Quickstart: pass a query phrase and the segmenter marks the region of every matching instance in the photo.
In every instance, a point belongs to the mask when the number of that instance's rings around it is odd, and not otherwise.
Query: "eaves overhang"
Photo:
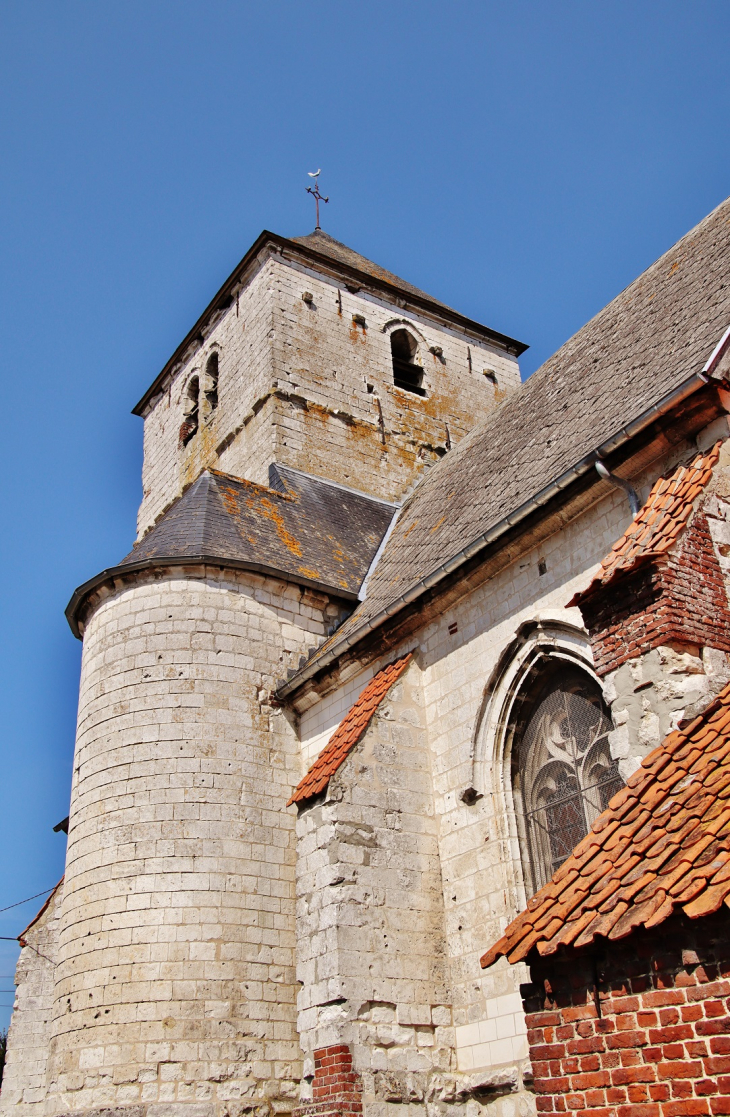
[[[396,284],[320,252],[309,246],[264,230],[216,294],[150,386],[132,410],[132,414],[142,416],[151,399],[159,392],[168,375],[181,360],[196,338],[201,338],[212,315],[232,305],[232,291],[241,280],[266,246],[270,245],[308,262],[317,264],[322,272],[337,274],[355,280],[359,286],[380,291],[474,334],[481,338],[518,357],[529,348],[526,344],[471,319],[424,294],[408,291]]]
[[[74,635],[79,639],[83,638],[79,626],[80,614],[90,595],[100,587],[119,578],[128,578],[136,574],[164,568],[175,567],[205,566],[257,573],[306,587],[320,593],[348,602],[357,602],[358,597],[356,593],[293,573],[274,566],[247,560],[239,560],[208,554],[150,558],[134,563],[124,563],[104,570],[78,587],[74,592],[65,610],[65,616]]]

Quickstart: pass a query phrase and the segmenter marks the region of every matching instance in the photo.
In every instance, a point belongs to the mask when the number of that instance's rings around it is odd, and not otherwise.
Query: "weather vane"
[[[321,230],[320,224],[319,207],[320,200],[328,204],[329,198],[321,195],[318,188],[318,177],[321,172],[321,168],[314,172],[308,172],[308,176],[314,179],[314,188],[308,186],[305,190],[315,198],[316,206],[316,230]]]

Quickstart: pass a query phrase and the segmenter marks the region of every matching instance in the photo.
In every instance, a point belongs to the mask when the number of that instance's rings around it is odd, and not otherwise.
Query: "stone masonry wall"
[[[141,536],[207,465],[267,485],[269,464],[274,460],[391,500],[400,497],[423,467],[436,459],[520,382],[517,360],[500,349],[422,314],[413,314],[373,293],[349,291],[336,280],[275,256],[267,258],[149,406],[145,418],[143,495],[137,527]],[[212,350],[219,352],[218,406],[207,419],[202,415],[198,432],[183,448],[179,441],[183,397],[191,376],[202,373]],[[406,324],[418,342],[417,361],[423,365],[426,398],[394,387],[389,332]],[[305,290],[314,296],[310,304],[301,299]]]
[[[363,288],[355,293],[299,264],[282,262],[276,265],[274,356],[275,373],[282,395],[276,421],[276,460],[389,499],[399,499],[421,468],[447,451],[520,382],[517,360],[503,351],[423,313],[415,313]],[[424,397],[396,387],[393,382],[390,336],[394,329],[407,328],[417,343],[416,362],[423,368]],[[301,300],[305,288],[314,296],[311,304]],[[484,376],[488,370],[497,382]]]
[[[162,513],[198,475],[205,466],[219,464],[219,448],[237,429],[244,430],[252,422],[254,406],[264,406],[273,384],[271,337],[273,329],[272,310],[268,295],[272,277],[272,261],[264,260],[228,310],[221,315],[208,334],[173,374],[161,392],[150,403],[144,419],[143,497],[138,516],[138,535],[143,535]],[[206,420],[201,416],[199,432],[184,448],[180,446],[179,432],[183,418],[182,401],[191,376],[202,374],[210,355],[215,349],[219,357],[218,406]],[[260,424],[249,448],[252,454],[264,460],[272,455],[272,433],[270,423]]]
[[[294,820],[284,806],[299,775],[297,740],[284,714],[267,702],[275,680],[331,623],[327,598],[258,575],[190,568],[119,586],[98,602],[85,630],[64,899],[60,923],[52,1063],[52,1113],[132,1106],[165,1106],[165,1114],[190,1113],[197,1117],[234,1117],[246,1110],[282,1112],[296,1104],[301,1065],[295,1013]]]
[[[423,716],[430,757],[445,923],[446,972],[452,1001],[455,1047],[454,1082],[468,1083],[467,1096],[481,1082],[489,1114],[517,1117],[533,1113],[526,1030],[518,984],[528,978],[526,968],[499,963],[486,972],[478,965],[485,943],[497,937],[525,903],[520,886],[520,852],[505,812],[503,760],[494,750],[486,723],[498,718],[492,706],[485,711],[485,693],[499,661],[527,622],[541,625],[545,640],[554,640],[552,622],[561,622],[571,634],[566,643],[590,662],[590,646],[577,609],[566,610],[563,605],[587,580],[631,519],[624,495],[611,492],[582,517],[536,548],[528,548],[508,567],[425,626],[412,643],[390,649],[387,662],[406,652],[417,639],[423,694]],[[386,662],[376,661],[342,687],[305,711],[301,718],[302,747],[310,761],[317,747],[321,747],[374,672]],[[460,797],[468,787],[476,788],[478,799],[468,804]],[[354,779],[356,770],[343,766],[341,780]],[[411,665],[404,680],[417,670]],[[308,825],[304,814],[298,827]],[[328,808],[312,807],[311,814]]]
[[[614,727],[609,736],[611,755],[619,761],[619,771],[626,781],[643,759],[661,740],[681,723],[699,714],[730,679],[730,657],[719,650],[683,645],[656,647],[645,654],[627,662],[604,678],[604,697],[609,706]]]
[[[442,893],[438,859],[437,828],[432,802],[430,760],[423,727],[423,706],[418,668],[413,663],[386,696],[363,737],[331,781],[322,798],[301,810],[298,818],[297,905],[297,972],[302,985],[299,997],[299,1032],[305,1055],[305,1075],[312,1077],[314,1051],[343,1044],[353,1052],[353,1070],[361,1076],[363,1105],[368,1114],[384,1113],[391,1104],[411,1103],[419,1113],[456,1097],[453,1027],[446,975]]]
[[[730,1113],[730,915],[724,907],[716,915],[690,920],[679,914],[651,931],[641,930],[620,941],[531,960],[532,983],[523,987],[538,1114],[578,1112],[585,1117],[690,1117]]]
[[[15,976],[17,991],[9,1030],[7,1055],[0,1097],[0,1113],[5,1117],[31,1117],[43,1114],[48,1090],[47,1066],[54,1000],[55,963],[57,948],[58,918],[63,889],[62,882],[51,896],[45,908],[24,936]]]

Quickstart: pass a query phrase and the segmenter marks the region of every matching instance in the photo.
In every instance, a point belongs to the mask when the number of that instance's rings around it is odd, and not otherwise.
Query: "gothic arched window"
[[[415,339],[409,331],[401,328],[393,331],[390,337],[393,368],[393,377],[395,386],[422,396],[426,394],[422,385],[423,377],[423,370],[416,362],[417,344]]]
[[[562,660],[548,661],[532,678],[520,702],[512,752],[512,779],[526,889],[532,894],[545,884],[570,854],[614,795],[623,785],[616,761],[611,759],[608,738],[612,725],[598,685],[588,673]]]

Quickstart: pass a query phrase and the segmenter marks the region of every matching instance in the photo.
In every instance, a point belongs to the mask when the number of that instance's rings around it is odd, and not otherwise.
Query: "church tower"
[[[464,317],[319,231],[294,241],[264,231],[231,275],[135,408],[144,421],[143,493],[136,544],[126,558],[77,589],[68,608],[69,621],[84,643],[65,882],[54,899],[57,930],[55,987],[48,1017],[48,1058],[42,1085],[20,1105],[8,1080],[2,1108],[25,1112],[227,1117],[291,1110],[300,1095],[301,1051],[296,1027],[294,817],[285,807],[303,772],[295,719],[271,698],[277,683],[351,611],[399,501],[424,471],[519,384],[520,343]]]
[[[424,467],[443,454],[520,382],[517,359],[526,346],[461,315],[319,231],[292,241],[264,231],[240,263],[134,409],[145,422],[143,483],[144,495],[138,521],[141,536],[202,469],[211,467],[265,485],[273,461],[397,502]]]

